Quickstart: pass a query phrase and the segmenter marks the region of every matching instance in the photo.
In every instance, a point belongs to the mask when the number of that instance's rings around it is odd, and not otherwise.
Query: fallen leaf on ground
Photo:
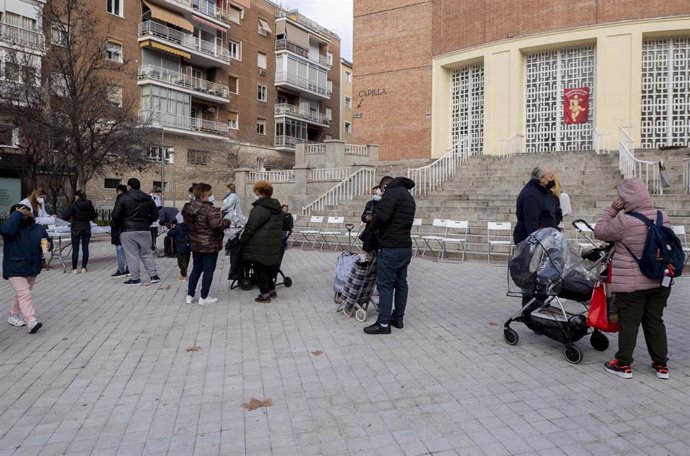
[[[199,346],[193,346],[186,349],[187,352],[196,352],[201,350],[201,347]]]
[[[320,356],[324,353],[322,351],[318,350],[316,351],[312,351],[311,354],[315,356]]]
[[[268,407],[272,406],[272,399],[268,398],[264,400],[260,400],[252,397],[248,403],[244,403],[240,406],[246,410],[251,411],[255,410],[261,407]]]
[[[492,321],[488,323],[492,326],[496,326],[497,324],[497,322]]]

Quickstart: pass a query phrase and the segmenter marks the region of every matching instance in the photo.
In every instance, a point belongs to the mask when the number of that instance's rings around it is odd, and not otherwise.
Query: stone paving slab
[[[220,258],[211,294],[220,298],[219,303],[203,307],[184,304],[185,286],[178,279],[175,259],[158,259],[162,283],[131,288],[108,276],[114,271],[114,249],[107,242],[94,242],[88,274],[68,275],[55,268],[40,275],[34,294],[37,315],[45,325],[35,336],[25,330],[0,323],[0,455],[409,455],[690,455],[690,357],[688,340],[690,279],[678,279],[666,312],[669,337],[671,380],[659,381],[648,366],[650,361],[640,335],[633,379],[625,381],[604,372],[601,364],[613,356],[616,340],[605,353],[594,351],[586,338],[579,342],[585,354],[582,364],[572,366],[563,359],[562,346],[515,323],[521,341],[515,347],[504,344],[501,325],[519,306],[519,298],[506,297],[506,269],[481,262],[452,263],[415,259],[410,267],[410,296],[404,331],[394,329],[391,336],[366,336],[361,329],[365,325],[336,312],[331,289],[337,252],[288,250],[282,269],[295,281],[291,288],[278,287],[279,298],[270,304],[253,303],[256,291],[228,290],[228,257]],[[272,400],[272,406],[249,411],[241,407],[252,398]],[[13,294],[8,282],[1,283],[6,309]]]

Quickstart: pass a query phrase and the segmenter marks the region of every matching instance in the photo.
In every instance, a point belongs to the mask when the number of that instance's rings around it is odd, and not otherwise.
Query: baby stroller
[[[553,228],[546,228],[537,231],[516,246],[508,267],[510,291],[510,280],[520,288],[519,292],[508,291],[508,295],[528,298],[520,310],[504,323],[504,341],[510,345],[516,345],[520,339],[518,333],[509,326],[513,322],[521,322],[536,333],[564,344],[563,354],[567,361],[574,364],[580,363],[583,358],[582,350],[574,343],[590,333],[590,329],[587,325],[587,315],[590,298],[602,264],[606,263],[611,245],[594,245],[582,258],[572,251],[568,242],[561,232]],[[591,331],[590,343],[595,350],[604,351],[609,347],[608,337],[596,329]],[[566,310],[563,300],[576,301],[581,307],[581,311]],[[579,223],[586,223],[578,219],[572,224],[579,230]]]
[[[230,269],[228,275],[231,290],[239,287],[241,290],[250,290],[255,284],[255,279],[253,269],[251,263],[245,262],[242,258],[240,240],[241,231],[238,231],[233,237],[227,241],[225,248],[226,255],[230,257]],[[284,274],[280,268],[287,245],[287,238],[282,239],[282,246],[277,274],[274,278],[274,285],[283,285],[289,288],[293,284],[292,279]],[[277,279],[280,275],[280,281]]]

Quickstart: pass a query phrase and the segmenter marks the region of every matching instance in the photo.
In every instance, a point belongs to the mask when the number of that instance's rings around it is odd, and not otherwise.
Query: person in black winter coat
[[[115,273],[110,276],[114,278],[123,277],[129,273],[127,267],[125,253],[120,240],[120,227],[116,225],[111,218],[110,226],[111,228],[111,242],[116,248],[116,259],[117,269]],[[119,184],[116,189],[117,194],[116,199],[116,203],[127,191],[127,185]]]
[[[377,322],[363,329],[366,334],[390,334],[391,330],[390,325],[402,329],[408,294],[407,269],[412,259],[412,246],[411,231],[417,206],[410,191],[416,185],[413,181],[405,177],[392,178],[386,175],[379,184],[383,192],[382,199],[377,203],[372,219],[370,228],[378,233],[380,251],[377,260],[377,286],[379,293],[379,312]],[[395,301],[395,309],[393,310],[393,301]]]
[[[362,249],[368,253],[378,250],[378,234],[371,229],[371,222],[373,218],[373,214],[376,206],[382,198],[382,193],[379,185],[372,187],[372,199],[366,203],[365,208],[361,216],[361,221],[366,224],[359,237],[362,242]]]
[[[97,216],[95,209],[91,201],[86,198],[86,194],[81,190],[75,192],[74,200],[72,204],[66,207],[62,214],[62,219],[71,222],[72,265],[72,275],[79,272],[78,266],[79,248],[81,242],[82,256],[82,264],[81,273],[87,272],[87,268],[89,257],[89,245],[91,237],[91,221],[96,220]]]
[[[530,181],[524,186],[517,199],[516,206],[516,210],[517,222],[513,234],[514,243],[517,244],[521,242],[537,229],[550,227],[557,228],[556,213],[556,209],[551,190],[555,185],[554,174],[552,170],[547,166],[541,165],[536,167],[532,171]]]
[[[179,223],[176,221],[170,222],[170,228],[167,234],[169,236],[173,239],[173,243],[180,272],[179,281],[187,281],[187,273],[189,262],[191,255],[191,237],[188,225],[183,222]]]

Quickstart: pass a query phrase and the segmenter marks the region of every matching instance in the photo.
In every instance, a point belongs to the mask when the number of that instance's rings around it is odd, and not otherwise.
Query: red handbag
[[[605,332],[617,332],[619,329],[619,323],[610,321],[608,309],[609,303],[604,282],[598,281],[594,287],[591,298],[587,321],[587,325],[595,329]],[[607,269],[607,275],[606,282],[608,285],[611,281],[611,265],[609,262]]]

